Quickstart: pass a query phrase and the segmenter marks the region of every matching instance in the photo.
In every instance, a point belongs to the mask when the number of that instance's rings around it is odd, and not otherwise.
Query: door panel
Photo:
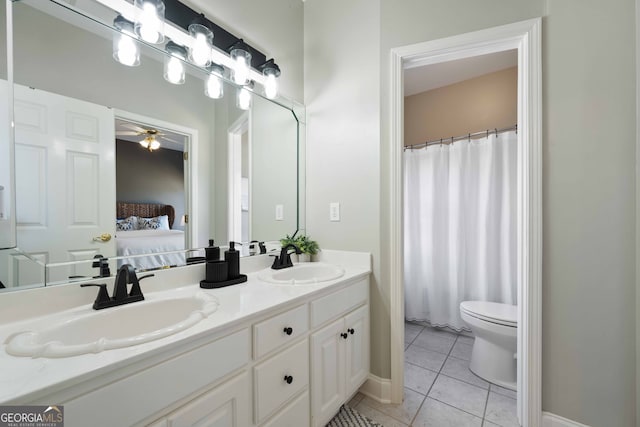
[[[115,133],[113,111],[106,107],[14,84],[15,92],[16,187],[17,191],[16,207],[18,244],[21,250],[27,253],[45,254],[49,263],[91,259],[97,252],[109,258],[116,255],[114,239],[105,242],[93,240],[104,233],[115,234]],[[88,264],[80,267],[57,268],[49,271],[47,281],[63,281],[71,275],[94,275]]]
[[[355,392],[361,385],[368,375],[369,369],[369,332],[368,327],[369,321],[368,319],[369,309],[368,305],[356,310],[345,317],[345,328],[348,334],[348,338],[346,341],[346,364],[345,368],[346,388],[346,395],[348,396]]]
[[[344,366],[344,345],[340,334],[344,332],[344,320],[340,319],[312,335],[311,341],[312,365],[312,405],[314,417],[311,425],[318,426],[324,426],[338,410],[345,395]]]

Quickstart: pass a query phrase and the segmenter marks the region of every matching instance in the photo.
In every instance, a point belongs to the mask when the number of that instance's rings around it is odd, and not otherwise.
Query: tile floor
[[[405,398],[402,405],[381,404],[359,393],[351,400],[350,405],[369,418],[387,427],[464,427],[468,426],[487,427],[501,426],[506,427],[518,426],[516,412],[516,392],[493,385],[476,376],[468,369],[474,337],[464,334],[457,334],[421,324],[406,322],[405,327]]]

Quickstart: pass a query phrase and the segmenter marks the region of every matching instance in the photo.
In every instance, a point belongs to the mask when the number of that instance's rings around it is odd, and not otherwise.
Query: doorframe
[[[189,217],[188,223],[186,224],[185,241],[185,248],[193,248],[195,242],[197,242],[198,223],[197,219],[198,199],[197,195],[199,190],[197,175],[198,171],[196,158],[198,158],[198,130],[159,119],[146,116],[139,114],[117,109],[113,109],[115,118],[129,121],[155,128],[160,130],[164,130],[183,135],[186,139],[184,152],[188,153],[185,163],[184,177],[185,205],[185,209]]]
[[[252,211],[251,189],[252,183],[252,176],[251,172],[252,168],[251,147],[252,140],[251,133],[251,110],[243,113],[231,124],[227,130],[228,140],[227,144],[228,152],[227,172],[229,197],[227,197],[228,203],[228,229],[229,241],[233,240],[238,242],[242,242],[242,238],[236,239],[238,224],[236,224],[236,211],[241,204],[241,200],[237,199],[238,188],[241,188],[241,173],[239,182],[233,172],[237,172],[237,165],[242,163],[241,154],[241,135],[246,131],[248,140],[249,158],[249,177],[248,189],[250,197],[249,202],[249,206],[248,235],[251,236]],[[242,213],[240,210],[240,215],[239,236],[242,237],[241,221],[242,223]]]
[[[392,49],[390,65],[390,142],[389,146],[390,188],[389,240],[391,343],[391,402],[398,403],[402,401],[404,385],[404,302],[403,267],[403,183],[404,69],[514,49],[518,50],[518,140],[519,148],[517,158],[517,245],[518,316],[518,417],[523,427],[541,426],[542,415],[541,402],[541,334],[542,222],[542,132],[541,53],[541,17],[525,21]]]

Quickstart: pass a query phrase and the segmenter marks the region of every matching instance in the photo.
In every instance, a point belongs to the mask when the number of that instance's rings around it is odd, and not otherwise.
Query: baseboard
[[[391,380],[378,377],[370,373],[364,384],[360,387],[359,392],[381,403],[391,403]]]
[[[542,423],[543,427],[589,427],[589,426],[559,416],[548,412],[543,411],[542,416]]]

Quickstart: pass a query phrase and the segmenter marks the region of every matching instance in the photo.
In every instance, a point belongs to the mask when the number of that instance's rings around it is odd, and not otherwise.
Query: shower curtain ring
[[[498,130],[499,129],[495,128],[495,134],[497,138],[498,136]]]
[[[486,133],[486,137],[488,140],[489,135],[489,131],[487,128]]]

